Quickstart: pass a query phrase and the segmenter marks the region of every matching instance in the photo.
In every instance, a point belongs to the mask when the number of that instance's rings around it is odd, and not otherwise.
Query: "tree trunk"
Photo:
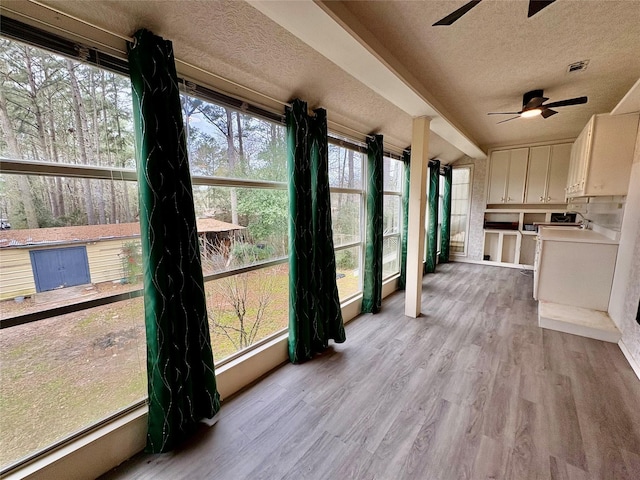
[[[239,146],[238,151],[239,159],[241,163],[245,161],[244,156],[243,136],[243,132],[241,122],[241,116],[239,112],[237,112],[236,115],[237,124],[237,128],[238,146]]]
[[[355,151],[348,149],[348,183],[348,187],[350,188],[354,188],[354,152]]]
[[[230,175],[235,176],[236,159],[235,152],[235,148],[233,140],[233,124],[232,113],[229,109],[225,109],[227,124],[227,131],[226,135],[227,141],[227,155]],[[230,188],[230,196],[232,223],[238,225],[237,198],[237,192],[235,188]]]
[[[77,79],[75,75],[73,62],[67,58],[66,64],[70,79],[72,94],[74,115],[81,160],[84,165],[89,165],[89,159],[87,153],[87,145],[85,133],[86,129],[86,116]],[[83,187],[83,192],[84,204],[87,217],[87,224],[92,225],[96,223],[91,194],[90,184],[88,179],[83,179],[82,183]]]
[[[6,141],[9,154],[16,159],[22,159],[22,154],[8,113],[6,99],[4,95],[4,84],[0,88],[0,126],[3,130]],[[18,186],[25,215],[28,228],[38,228],[39,225],[34,205],[29,181],[26,175],[18,175]]]
[[[98,110],[96,88],[96,83],[93,69],[91,69],[89,75],[90,87],[92,102],[92,124],[91,134],[95,163],[97,165],[102,165],[100,142],[100,135],[98,121]],[[104,181],[97,180],[96,199],[99,223],[102,224],[106,224],[106,211],[105,200]]]
[[[51,148],[52,156],[51,160],[56,163],[59,163],[59,158],[57,146],[57,142],[51,97],[48,97],[48,107],[49,113],[48,117],[49,123],[49,129]],[[55,179],[55,193],[57,210],[59,216],[66,216],[62,182],[61,178],[56,176]]]

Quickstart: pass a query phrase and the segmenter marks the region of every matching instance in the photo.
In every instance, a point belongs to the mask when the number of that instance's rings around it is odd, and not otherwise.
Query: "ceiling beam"
[[[431,130],[462,152],[472,158],[486,158],[486,155],[465,132],[450,119],[444,110],[411,73],[394,58],[339,2],[316,3],[312,0],[296,1],[246,0],[254,7],[337,65],[372,90],[414,118],[427,116],[431,118]]]

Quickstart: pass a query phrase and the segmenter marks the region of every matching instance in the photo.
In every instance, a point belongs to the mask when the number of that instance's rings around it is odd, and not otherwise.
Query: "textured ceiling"
[[[531,18],[527,18],[528,0],[484,0],[450,27],[431,27],[433,23],[465,4],[467,0],[431,1],[405,1],[343,2],[344,6],[389,50],[400,63],[411,68],[413,74],[481,146],[541,141],[575,137],[593,113],[610,112],[640,76],[640,1],[559,0]],[[589,96],[588,105],[559,108],[559,114],[549,118],[519,119],[496,126],[497,121],[508,117],[487,117],[486,112],[521,110],[523,92],[541,88],[550,102],[580,96]],[[571,74],[565,72],[570,63],[588,59],[590,63],[585,71]]]
[[[576,136],[592,114],[610,111],[640,77],[640,0],[559,0],[532,18],[526,18],[527,0],[485,0],[450,27],[431,27],[432,23],[464,4],[466,0],[428,1],[351,1],[338,3],[351,15],[349,20],[338,18],[346,27],[353,18],[394,57],[388,64],[401,64],[446,111],[449,119],[469,134],[470,138],[483,147],[570,138]],[[320,106],[327,108],[330,120],[364,133],[381,132],[390,144],[400,148],[409,145],[411,138],[411,119],[409,115],[361,83],[290,33],[245,2],[226,0],[136,0],[43,0],[46,4],[115,33],[127,36],[143,26],[172,41],[177,58],[283,102],[297,96],[308,101],[311,107]],[[521,107],[522,93],[534,89],[543,89],[550,102],[583,95],[590,97],[587,105],[559,108],[559,114],[549,118],[520,119],[496,125],[503,118],[486,116],[488,111],[514,111]],[[429,157],[439,157],[446,163],[458,159],[463,154],[432,134]],[[591,62],[585,72],[566,74],[567,64],[586,59]],[[24,1],[3,0],[4,7],[19,10]]]

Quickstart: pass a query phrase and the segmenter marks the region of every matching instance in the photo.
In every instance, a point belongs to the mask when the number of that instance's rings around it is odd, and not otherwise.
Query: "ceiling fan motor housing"
[[[527,92],[523,95],[523,110],[525,110],[527,105],[532,99],[537,98],[544,98],[543,95],[543,91],[544,90],[540,89],[538,90],[534,90]]]

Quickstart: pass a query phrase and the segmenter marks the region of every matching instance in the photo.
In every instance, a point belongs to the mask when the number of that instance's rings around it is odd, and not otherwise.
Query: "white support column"
[[[431,119],[427,117],[420,117],[413,120],[410,173],[407,256],[405,300],[405,315],[416,318],[421,314],[422,285],[425,235],[426,187],[427,181],[428,151]]]

